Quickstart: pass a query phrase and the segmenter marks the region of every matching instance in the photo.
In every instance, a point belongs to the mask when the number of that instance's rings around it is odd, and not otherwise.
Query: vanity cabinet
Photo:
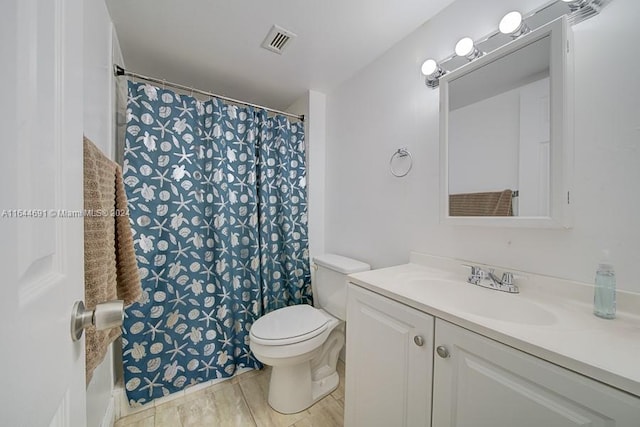
[[[437,318],[435,337],[436,352],[434,366],[433,427],[481,427],[510,426],[527,427],[614,426],[635,427],[640,426],[640,400],[608,386]]]
[[[350,284],[347,308],[347,362],[345,390],[345,425],[350,427],[429,426],[431,419],[431,403],[434,317],[379,295]]]
[[[347,311],[347,345],[345,423],[347,427],[429,426],[436,427],[557,427],[591,426],[612,427],[640,427],[640,398],[614,388],[411,307],[353,284],[349,284]]]

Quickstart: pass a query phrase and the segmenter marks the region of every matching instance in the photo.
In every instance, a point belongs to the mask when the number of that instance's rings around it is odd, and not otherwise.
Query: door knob
[[[450,357],[450,354],[448,350],[445,346],[438,346],[436,349],[437,354],[442,358],[446,358]]]
[[[417,336],[414,337],[414,343],[418,346],[420,347],[424,345],[424,340],[422,336],[417,335]]]
[[[77,301],[73,306],[71,318],[71,336],[73,341],[77,341],[82,337],[84,329],[91,325],[95,326],[96,330],[103,330],[121,326],[124,318],[124,300],[114,300],[97,304],[95,310],[87,310],[82,301]]]

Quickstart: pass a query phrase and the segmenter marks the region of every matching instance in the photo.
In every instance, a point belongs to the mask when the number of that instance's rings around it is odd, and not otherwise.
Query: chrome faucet
[[[493,269],[489,269],[485,270],[478,266],[470,266],[471,270],[471,274],[468,278],[467,281],[472,284],[483,287],[510,293],[519,293],[519,289],[513,282],[513,273],[509,272],[503,273],[502,278],[498,279],[495,275]]]

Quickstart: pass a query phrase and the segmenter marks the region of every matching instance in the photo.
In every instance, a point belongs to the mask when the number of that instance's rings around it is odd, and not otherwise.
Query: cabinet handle
[[[446,358],[450,357],[450,354],[448,350],[445,346],[438,346],[436,349],[437,354],[442,358]]]
[[[422,336],[416,335],[418,336],[414,336],[414,343],[418,346],[420,347],[424,345],[424,340]]]

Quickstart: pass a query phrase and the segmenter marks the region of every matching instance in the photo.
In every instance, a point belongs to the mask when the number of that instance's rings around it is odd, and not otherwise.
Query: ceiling
[[[278,109],[285,109],[308,90],[330,91],[421,25],[454,0],[176,0],[105,0],[115,25],[127,69],[132,71]],[[274,23],[297,34],[281,55],[265,50],[259,46]]]

